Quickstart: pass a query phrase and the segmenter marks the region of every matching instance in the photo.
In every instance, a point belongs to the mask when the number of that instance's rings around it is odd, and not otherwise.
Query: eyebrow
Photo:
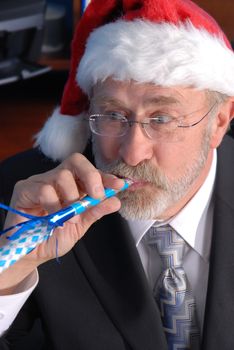
[[[163,105],[179,104],[179,102],[175,97],[171,96],[168,96],[161,95],[157,96],[154,96],[146,99],[143,103],[144,106],[149,105]],[[92,99],[92,104],[94,103],[96,104],[97,103],[102,106],[104,107],[107,106],[113,106],[121,108],[126,108],[120,100],[114,98],[110,98],[105,96],[97,96]]]
[[[110,107],[108,106],[119,108],[123,108],[128,111],[130,110],[125,106],[124,105],[120,100],[113,98],[111,98],[103,96],[102,97],[98,96],[99,97],[94,97],[92,100],[91,106],[93,107],[94,104],[97,104],[102,107]]]
[[[165,105],[178,104],[180,103],[175,97],[171,96],[157,95],[159,96],[154,96],[146,99],[143,103],[143,105]]]

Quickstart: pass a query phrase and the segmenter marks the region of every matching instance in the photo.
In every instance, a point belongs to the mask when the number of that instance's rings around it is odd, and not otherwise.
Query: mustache
[[[135,180],[147,182],[159,188],[164,189],[168,189],[169,182],[166,176],[159,169],[154,166],[148,161],[144,161],[136,166],[130,166],[125,163],[121,160],[119,160],[113,163],[104,165],[101,170],[112,174],[119,177],[128,178]]]

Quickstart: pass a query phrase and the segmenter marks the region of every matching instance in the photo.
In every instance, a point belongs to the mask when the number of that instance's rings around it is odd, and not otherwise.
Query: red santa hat
[[[207,89],[234,96],[234,56],[230,44],[225,35],[213,18],[190,0],[91,0],[77,27],[72,45],[72,53],[70,74],[65,87],[60,108],[57,108],[36,137],[36,146],[40,147],[43,153],[54,160],[62,160],[74,152],[82,152],[85,147],[90,136],[89,128],[82,118],[89,108],[89,97],[93,85],[110,77],[121,81],[132,80],[143,83],[148,82],[167,87],[179,85],[192,86],[199,89]]]

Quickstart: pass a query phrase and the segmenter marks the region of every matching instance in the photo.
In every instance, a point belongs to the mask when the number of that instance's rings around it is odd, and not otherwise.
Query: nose
[[[153,155],[153,142],[147,136],[143,128],[140,124],[132,124],[127,133],[122,139],[119,150],[119,154],[125,163],[131,166],[135,166],[145,160],[150,160]]]

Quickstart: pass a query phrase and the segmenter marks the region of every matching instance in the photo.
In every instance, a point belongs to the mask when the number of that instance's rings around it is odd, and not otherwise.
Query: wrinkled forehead
[[[191,87],[180,86],[164,87],[156,85],[152,83],[140,83],[132,80],[130,81],[119,81],[113,78],[109,78],[104,81],[96,83],[93,87],[90,100],[92,107],[99,105],[115,105],[130,106],[136,104],[136,103],[146,107],[155,105],[187,108],[191,105],[203,106],[209,102],[209,94],[207,90],[201,90]]]

